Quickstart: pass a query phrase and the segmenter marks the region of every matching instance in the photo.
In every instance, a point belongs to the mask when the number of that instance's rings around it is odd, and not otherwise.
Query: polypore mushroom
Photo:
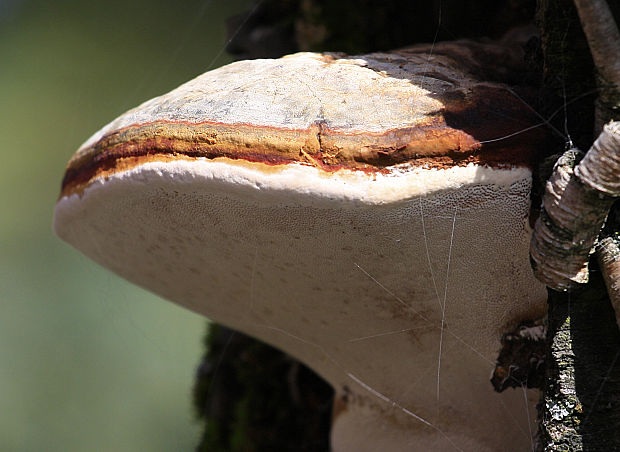
[[[463,42],[436,46],[431,57],[427,48],[353,57],[337,54],[297,54],[276,60],[241,61],[207,73],[120,116],[88,140],[69,162],[55,216],[56,233],[89,257],[127,279],[181,305],[280,348],[307,364],[332,384],[336,392],[332,438],[333,451],[421,450],[520,451],[530,446],[536,392],[514,391],[495,393],[489,381],[503,332],[545,313],[545,287],[532,276],[528,260],[531,163],[541,134],[530,109],[509,87],[492,81],[502,70],[492,72],[473,57],[485,55],[491,60],[508,55],[500,46]]]

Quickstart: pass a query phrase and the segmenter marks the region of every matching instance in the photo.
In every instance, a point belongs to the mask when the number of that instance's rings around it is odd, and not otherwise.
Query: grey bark
[[[540,450],[550,451],[607,451],[620,450],[620,364],[618,360],[620,353],[620,336],[615,320],[615,315],[610,305],[600,273],[592,270],[589,284],[568,294],[549,290],[549,345],[547,357],[547,382],[541,407],[542,417],[540,427]]]
[[[604,283],[604,279],[612,295],[617,284],[618,228],[617,214],[614,208],[605,226],[597,247],[598,261],[603,269],[604,278],[594,258],[590,262],[589,282],[568,292],[549,291],[547,375],[540,415],[539,450],[552,451],[605,451],[620,450],[620,369],[617,362],[620,352],[620,335],[613,310]],[[590,75],[595,72],[591,66],[568,64],[565,59],[557,56],[570,54],[573,62],[583,54],[585,38],[575,26],[575,12],[569,0],[540,0],[539,7],[545,65],[546,86],[553,86],[556,79],[562,80],[561,87],[564,93],[568,90],[575,96],[592,90],[596,86]],[[601,2],[597,0],[590,2],[576,1],[595,62],[598,68],[598,99],[588,107],[587,103],[582,104],[583,118],[595,116],[597,121],[576,126],[581,139],[588,140],[585,128],[593,124],[597,134],[602,124],[618,117],[618,85],[610,82],[619,76],[614,68],[618,63],[618,53],[605,50],[619,45],[614,33],[601,32],[613,24],[613,14],[618,14],[618,4],[609,4],[616,9],[608,10],[601,16]],[[602,178],[611,180],[613,186],[618,180],[618,170],[600,164],[601,160],[593,154],[588,158],[608,174]],[[592,178],[585,176],[583,182],[593,189]],[[611,194],[607,189],[606,194],[599,197],[604,198]],[[608,157],[614,158],[615,149]],[[569,203],[568,210],[576,207]],[[583,55],[581,62],[588,61]]]

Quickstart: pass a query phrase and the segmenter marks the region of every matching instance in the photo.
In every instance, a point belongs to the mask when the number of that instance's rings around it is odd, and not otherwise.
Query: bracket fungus
[[[498,44],[459,42],[403,50],[352,57],[341,54],[301,53],[274,60],[241,61],[213,70],[120,116],[89,139],[70,160],[54,215],[56,234],[90,258],[132,282],[200,314],[269,343],[298,358],[326,379],[335,389],[332,447],[334,451],[420,450],[521,451],[530,446],[538,394],[531,390],[495,392],[489,381],[504,332],[545,314],[546,288],[533,277],[528,260],[531,169],[543,132],[538,119],[512,88],[498,81],[504,68],[483,61],[507,61],[514,57]]]

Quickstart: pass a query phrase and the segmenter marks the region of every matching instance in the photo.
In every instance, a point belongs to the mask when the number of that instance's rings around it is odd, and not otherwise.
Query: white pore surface
[[[55,227],[58,235],[94,260],[131,281],[199,313],[268,342],[303,360],[335,386],[337,397],[347,395],[347,408],[335,418],[332,437],[334,451],[529,451],[538,394],[513,390],[496,394],[489,381],[504,330],[523,320],[543,314],[546,296],[544,287],[534,279],[529,268],[527,219],[531,176],[527,170],[500,170],[476,167],[406,171],[376,176],[341,171],[327,176],[310,167],[299,165],[266,173],[249,164],[197,160],[166,163],[156,161],[95,182],[82,193],[62,198],[56,208]]]

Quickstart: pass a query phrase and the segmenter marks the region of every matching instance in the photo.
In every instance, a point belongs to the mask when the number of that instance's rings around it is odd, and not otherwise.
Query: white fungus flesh
[[[334,386],[336,396],[332,438],[333,451],[522,451],[530,447],[538,393],[515,390],[496,393],[489,381],[504,332],[545,312],[545,287],[534,278],[528,263],[531,163],[539,136],[534,132],[497,140],[532,125],[531,111],[500,84],[476,80],[470,66],[455,63],[439,49],[430,63],[413,51],[350,58],[339,55],[299,54],[282,59],[241,62],[210,72],[123,115],[89,139],[70,163],[55,214],[56,234],[90,258],[132,282],[211,319],[272,344],[307,364]]]

